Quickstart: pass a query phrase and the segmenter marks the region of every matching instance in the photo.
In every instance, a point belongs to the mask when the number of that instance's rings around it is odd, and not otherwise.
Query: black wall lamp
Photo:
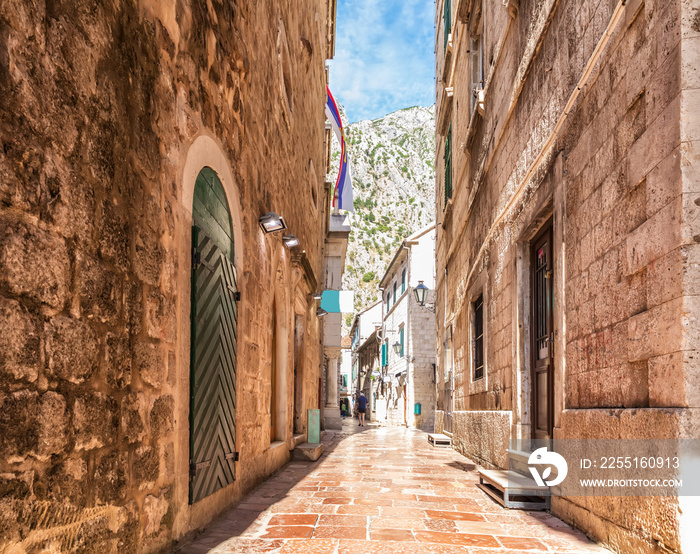
[[[392,347],[394,351],[397,356],[401,356],[402,350],[403,350],[403,346],[400,342],[396,341],[392,346]]]
[[[415,297],[417,301],[420,306],[424,306],[427,299],[427,296],[429,291],[428,287],[423,284],[423,281],[419,281],[419,285],[415,287],[414,291]]]
[[[286,222],[282,216],[278,215],[273,212],[268,213],[259,217],[259,223],[262,230],[266,233],[271,233],[283,230],[287,228]]]
[[[428,287],[424,285],[423,281],[419,281],[419,283],[414,289],[414,294],[417,302],[419,306],[424,307],[434,312],[435,310],[435,306],[430,304],[426,305],[426,301],[428,296],[429,291]]]

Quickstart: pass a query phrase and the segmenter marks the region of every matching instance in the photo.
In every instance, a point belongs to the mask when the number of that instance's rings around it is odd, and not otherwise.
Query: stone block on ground
[[[295,461],[309,461],[313,462],[318,460],[324,451],[324,443],[318,443],[312,444],[310,443],[304,443],[297,446],[293,451],[292,459]]]

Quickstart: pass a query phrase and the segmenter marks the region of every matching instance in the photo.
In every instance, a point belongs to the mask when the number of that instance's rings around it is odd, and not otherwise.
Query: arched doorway
[[[237,303],[239,297],[234,259],[234,245],[232,224],[225,191],[215,171],[205,166],[196,178],[193,200],[191,330],[190,392],[190,504],[200,500],[235,481],[235,463],[237,456],[235,439]]]

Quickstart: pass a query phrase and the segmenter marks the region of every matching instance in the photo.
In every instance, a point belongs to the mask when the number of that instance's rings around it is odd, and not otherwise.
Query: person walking
[[[357,403],[359,418],[359,426],[364,426],[366,410],[367,406],[367,399],[361,391],[358,399]]]

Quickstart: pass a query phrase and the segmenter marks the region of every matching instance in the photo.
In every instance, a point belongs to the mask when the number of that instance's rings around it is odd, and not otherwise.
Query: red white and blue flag
[[[339,172],[335,187],[335,193],[333,203],[334,208],[337,200],[339,209],[343,209],[349,211],[354,211],[353,206],[353,200],[352,181],[343,128],[339,111],[336,103],[328,87],[327,88],[327,100],[325,108],[326,115],[329,120],[339,142],[341,147],[341,156],[339,168]]]

